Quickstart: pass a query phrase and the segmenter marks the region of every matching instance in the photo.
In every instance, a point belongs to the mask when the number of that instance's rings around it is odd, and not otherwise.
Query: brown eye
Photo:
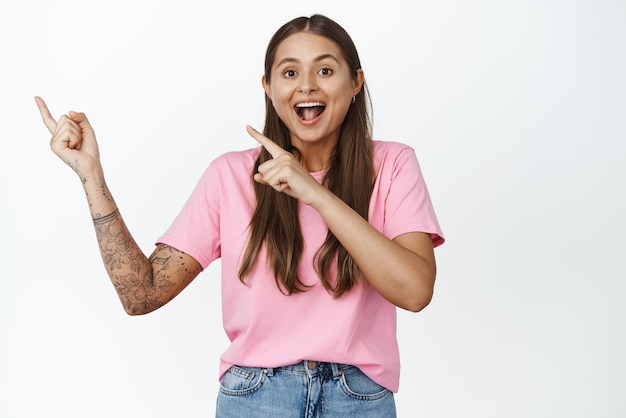
[[[323,68],[319,70],[319,74],[323,76],[328,76],[332,74],[333,72],[333,70],[329,68]]]
[[[287,70],[282,74],[287,78],[291,78],[295,76],[296,74],[297,73],[293,70]]]

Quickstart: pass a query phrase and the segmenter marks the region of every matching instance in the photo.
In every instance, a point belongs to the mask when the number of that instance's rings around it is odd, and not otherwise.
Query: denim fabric
[[[309,361],[303,361],[298,364],[276,368],[257,368],[234,366],[223,376],[217,401],[216,418],[292,418],[355,417],[396,418],[396,411],[394,397],[392,392],[372,381],[357,368],[350,365]]]

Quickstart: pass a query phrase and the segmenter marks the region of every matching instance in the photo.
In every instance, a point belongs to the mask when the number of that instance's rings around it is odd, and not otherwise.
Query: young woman
[[[217,417],[330,417],[345,416],[395,417],[394,393],[398,390],[400,364],[396,336],[396,306],[417,313],[431,301],[436,272],[433,248],[444,241],[413,149],[399,143],[372,140],[366,84],[357,51],[349,35],[337,23],[321,15],[293,19],[278,30],[268,44],[262,82],[266,99],[266,119],[263,134],[248,126],[248,132],[262,147],[224,154],[211,163],[170,228],[158,240],[153,254],[147,258],[132,238],[105,183],[95,136],[85,114],[73,112],[54,120],[42,99],[36,98],[44,123],[52,134],[51,149],[78,174],[85,189],[105,267],[127,313],[144,314],[161,307],[177,295],[213,260],[222,258],[223,322],[231,344],[221,358]]]

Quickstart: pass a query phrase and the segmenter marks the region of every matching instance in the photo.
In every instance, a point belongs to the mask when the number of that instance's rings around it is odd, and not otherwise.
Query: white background
[[[208,162],[223,152],[255,146],[243,128],[248,123],[262,128],[264,95],[260,85],[265,47],[276,28],[293,17],[321,12],[340,22],[355,39],[373,97],[376,138],[410,143],[418,154],[447,242],[437,250],[439,270],[435,299],[421,314],[399,313],[399,335],[403,365],[400,391],[396,398],[400,417],[626,417],[625,233],[626,147],[626,2],[617,0],[527,1],[316,1],[157,1],[11,0],[0,5],[0,162],[0,417],[204,417],[214,415],[218,359],[226,344],[220,319],[219,263],[215,263],[172,303],[147,317],[126,317],[101,264],[85,199],[77,176],[48,150],[48,137],[32,97],[41,94],[56,116],[71,110],[86,111],[97,132],[108,183],[134,236],[146,253],[175,216]]]

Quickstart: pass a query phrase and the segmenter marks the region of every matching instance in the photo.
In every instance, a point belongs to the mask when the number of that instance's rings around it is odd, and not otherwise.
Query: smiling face
[[[364,79],[362,70],[357,70],[354,76],[336,43],[328,38],[308,32],[299,32],[285,38],[278,46],[271,68],[271,76],[270,81],[263,77],[263,86],[278,115],[290,132],[292,145],[304,153],[311,149],[316,149],[330,154],[338,140],[341,126],[353,98],[360,90]]]

